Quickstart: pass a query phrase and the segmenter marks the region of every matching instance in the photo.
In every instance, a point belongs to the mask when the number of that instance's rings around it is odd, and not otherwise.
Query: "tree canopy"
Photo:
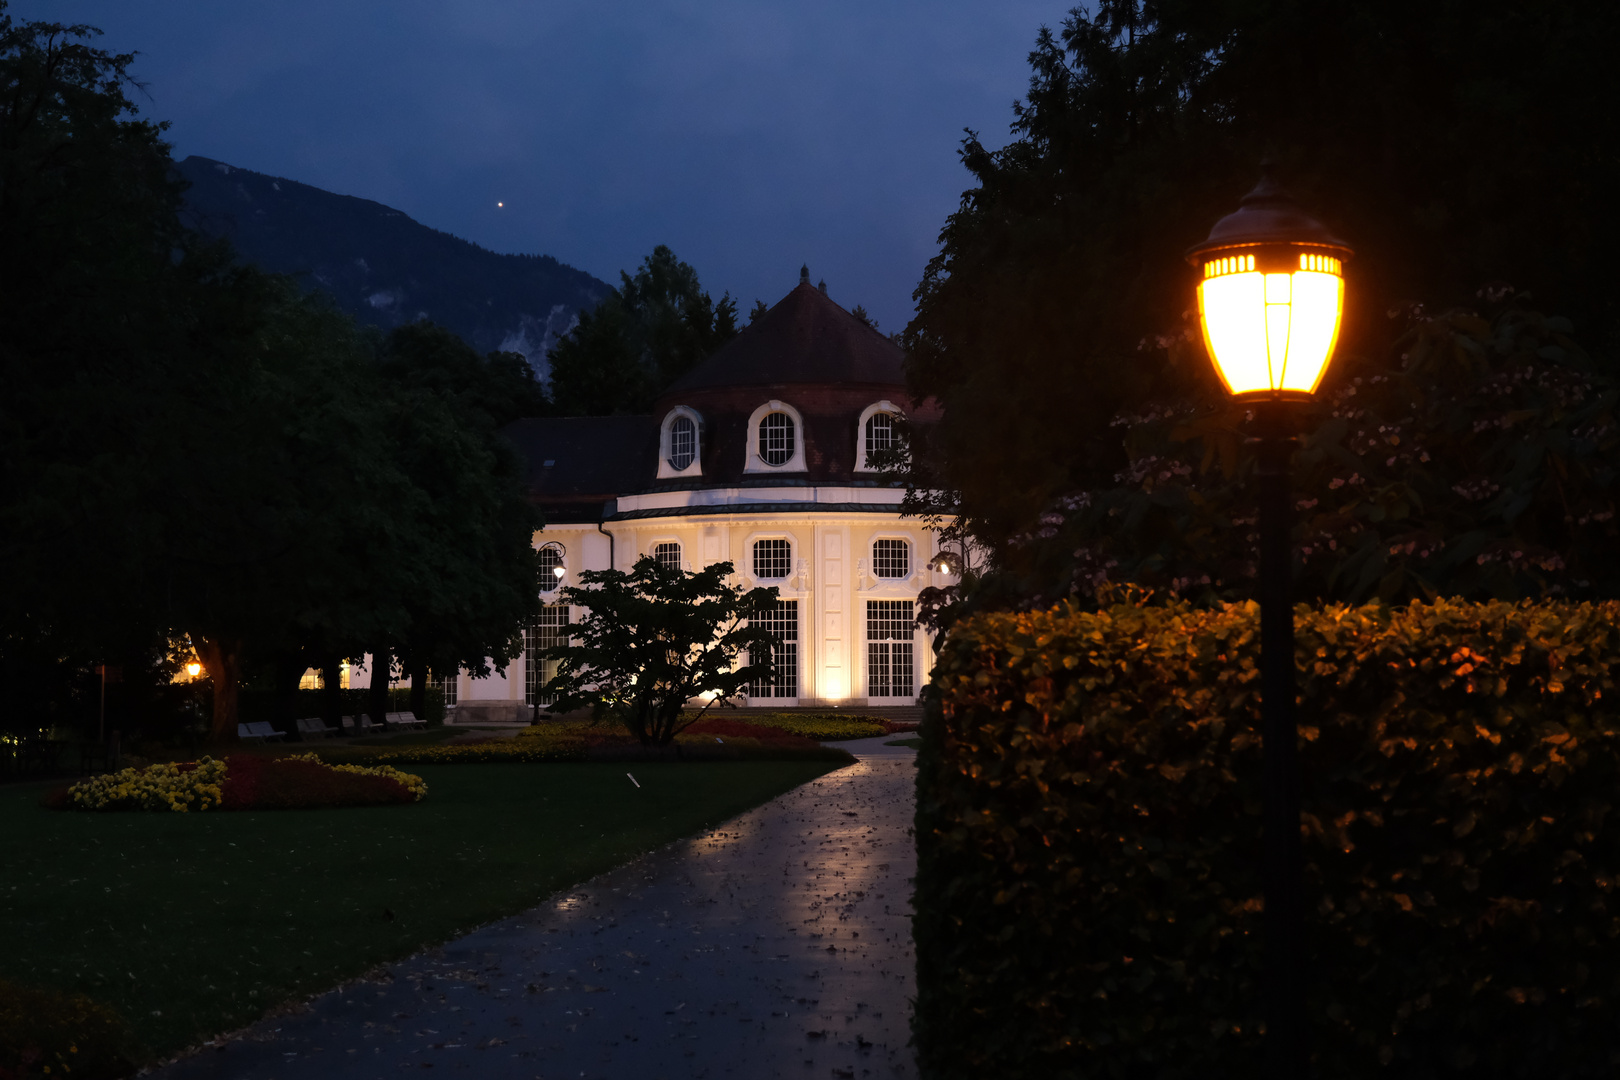
[[[432,642],[423,652],[472,664],[509,658],[513,640],[534,606],[533,510],[524,497],[516,456],[496,427],[541,398],[531,376],[510,356],[481,357],[431,327],[404,328],[386,343],[293,282],[238,263],[229,250],[180,227],[180,193],[161,126],[140,119],[128,95],[130,57],[97,50],[90,27],[14,22],[0,9],[0,314],[0,574],[0,671],[24,670],[59,697],[83,691],[88,666],[108,661],[171,670],[188,634],[214,681],[214,734],[234,736],[235,689],[254,664],[301,671],[308,656],[355,656],[377,642]],[[6,722],[38,725],[41,714],[11,709]]]
[[[1325,5],[1220,0],[1210,3],[1103,0],[1037,36],[1028,95],[1015,108],[1011,143],[992,151],[970,132],[961,155],[975,182],[941,232],[941,247],[917,290],[918,314],[905,333],[913,389],[944,404],[944,423],[917,436],[918,475],[1011,576],[1013,593],[1063,594],[1084,559],[1060,500],[1092,499],[1127,482],[1141,462],[1129,418],[1220,407],[1192,316],[1193,276],[1181,257],[1252,185],[1266,156],[1295,194],[1356,247],[1335,380],[1401,369],[1411,318],[1487,308],[1486,293],[1570,320],[1563,331],[1538,323],[1538,343],[1574,361],[1573,339],[1590,343],[1584,371],[1607,372],[1620,324],[1611,251],[1620,222],[1608,201],[1620,178],[1620,130],[1589,118],[1613,111],[1618,91],[1604,73],[1603,44],[1620,26],[1615,8],[1585,0],[1546,5],[1428,0],[1396,7],[1374,0]],[[1147,571],[1147,549],[1196,543],[1193,532],[1171,541],[1139,532],[1108,541]],[[1330,591],[1369,592],[1360,570],[1331,575]],[[1519,341],[1521,330],[1459,331],[1480,348],[1500,333]],[[1202,476],[1203,446],[1177,445]],[[1612,445],[1603,445],[1592,477],[1604,477]]]
[[[581,312],[578,325],[550,351],[550,388],[555,412],[565,415],[635,414],[649,411],[653,402],[671,383],[736,335],[737,303],[726,293],[717,304],[701,287],[696,270],[677,259],[671,249],[660,244],[645,260],[634,276],[621,272],[621,284],[593,312]]]

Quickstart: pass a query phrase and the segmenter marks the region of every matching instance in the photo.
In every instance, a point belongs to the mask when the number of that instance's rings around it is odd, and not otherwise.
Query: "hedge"
[[[941,645],[919,756],[916,1039],[927,1078],[1236,1077],[1260,1073],[1260,782],[1258,610],[1251,604],[1202,609],[1121,604],[1094,613],[1063,606],[1042,613],[981,615],[956,625]],[[1303,607],[1296,609],[1310,983],[1307,1002],[1320,1077],[1612,1077],[1620,1066],[1620,931],[1614,894],[1620,859],[1611,811],[1617,790],[1616,664],[1620,662],[1620,604],[1440,602],[1399,608]]]

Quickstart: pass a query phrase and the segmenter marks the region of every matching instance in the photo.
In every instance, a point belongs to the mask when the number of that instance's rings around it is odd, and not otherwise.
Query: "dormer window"
[[[659,479],[697,477],[702,476],[701,455],[702,425],[698,414],[686,406],[677,406],[664,416],[660,429],[660,455],[657,474]]]
[[[894,449],[896,443],[894,422],[895,418],[893,414],[885,412],[877,412],[867,419],[865,425],[865,441],[866,463],[870,466],[874,465],[874,455]]]
[[[779,400],[772,400],[755,409],[748,420],[748,438],[744,445],[745,452],[744,473],[779,473],[806,472],[805,427],[802,417],[794,407]]]
[[[783,466],[793,457],[796,431],[792,417],[782,412],[771,412],[760,421],[758,436],[760,458],[767,464],[773,466]]]
[[[677,471],[684,470],[690,466],[696,455],[697,437],[696,426],[690,418],[685,416],[677,416],[670,425],[670,453],[668,459],[670,465]]]
[[[900,422],[903,413],[895,404],[886,399],[869,405],[860,415],[857,431],[856,463],[855,472],[874,472],[889,467],[874,460],[880,454],[901,449]]]

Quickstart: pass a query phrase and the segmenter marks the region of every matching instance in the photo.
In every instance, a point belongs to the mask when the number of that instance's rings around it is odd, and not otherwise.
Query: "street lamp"
[[[1292,449],[1295,405],[1312,397],[1326,372],[1340,330],[1344,292],[1342,270],[1353,251],[1301,208],[1264,169],[1260,183],[1244,197],[1238,210],[1217,222],[1206,240],[1189,250],[1187,258],[1199,272],[1198,308],[1204,340],[1224,387],[1237,400],[1254,403],[1258,472],[1264,781],[1263,854],[1266,1049],[1267,1075],[1274,1080],[1299,1080],[1307,1075],[1309,1057],[1303,982],[1302,850],[1294,668],[1294,633],[1290,583],[1288,459]]]

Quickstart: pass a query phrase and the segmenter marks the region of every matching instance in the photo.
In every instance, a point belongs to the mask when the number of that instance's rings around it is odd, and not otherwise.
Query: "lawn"
[[[518,911],[648,850],[713,825],[839,766],[827,760],[636,764],[637,789],[615,763],[412,766],[430,788],[419,804],[357,809],[184,814],[51,812],[37,806],[45,787],[35,784],[0,787],[0,941],[0,978],[86,993],[123,1013],[151,1053],[163,1055],[250,1022],[271,1006],[310,994],[486,922]]]

